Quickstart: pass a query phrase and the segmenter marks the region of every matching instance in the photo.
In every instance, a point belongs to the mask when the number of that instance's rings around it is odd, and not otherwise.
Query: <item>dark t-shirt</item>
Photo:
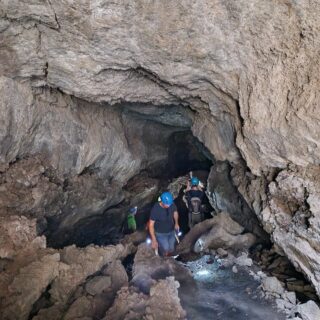
[[[199,190],[190,190],[186,192],[186,197],[188,202],[188,206],[190,210],[192,207],[191,202],[191,198],[199,198],[201,200],[201,204],[202,203],[204,195],[204,192]]]
[[[168,233],[174,230],[174,220],[173,213],[178,210],[177,209],[176,205],[172,204],[168,209],[164,208],[158,203],[156,203],[153,207],[151,211],[150,219],[154,221],[155,221],[155,232],[160,233]]]

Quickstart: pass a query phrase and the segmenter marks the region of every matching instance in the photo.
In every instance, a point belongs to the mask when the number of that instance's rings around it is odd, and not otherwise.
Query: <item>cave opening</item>
[[[121,190],[124,196],[120,201],[96,214],[91,214],[75,223],[71,229],[62,228],[63,221],[58,217],[48,217],[46,228],[44,232],[47,238],[48,246],[55,248],[62,248],[68,245],[75,244],[81,248],[91,244],[101,245],[116,244],[123,236],[122,230],[129,207],[135,206],[140,207],[136,218],[138,229],[143,229],[149,217],[151,208],[157,199],[160,193],[166,190],[171,181],[182,176],[186,176],[185,183],[190,172],[195,172],[204,183],[215,160],[207,149],[193,134],[191,130],[192,123],[191,119],[192,113],[190,109],[180,106],[146,106],[142,104],[127,104],[114,107],[120,111],[120,115],[128,147],[141,163],[141,170],[128,180]],[[188,230],[187,223],[187,208],[183,202],[181,191],[176,201],[181,215],[181,222],[184,233]],[[81,176],[94,175],[99,171],[93,165],[81,172]],[[211,208],[210,204],[206,199],[205,206]],[[210,214],[209,208],[206,212],[208,218]],[[108,180],[112,181],[112,177]]]

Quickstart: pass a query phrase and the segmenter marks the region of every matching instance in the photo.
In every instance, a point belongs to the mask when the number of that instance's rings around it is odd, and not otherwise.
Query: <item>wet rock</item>
[[[190,271],[177,262],[172,258],[164,259],[160,256],[156,256],[150,246],[144,244],[140,244],[134,259],[133,272],[133,277],[131,283],[138,288],[142,292],[149,294],[150,290],[150,287],[156,283],[156,280],[165,279],[170,276],[174,276],[175,279],[181,283],[184,282],[194,282]]]
[[[249,258],[247,253],[240,253],[242,254],[235,259],[235,263],[240,266],[245,266],[249,267],[253,265],[253,262],[251,258]]]
[[[268,292],[273,293],[280,295],[284,293],[284,289],[282,285],[279,280],[275,277],[269,277],[262,279],[262,286],[264,290]]]
[[[297,306],[297,307],[296,311],[299,313],[303,320],[313,320],[320,319],[320,309],[317,304],[313,301],[312,302],[311,300],[306,303]]]
[[[232,272],[234,273],[238,273],[238,268],[235,266],[232,267]]]
[[[287,291],[282,294],[282,295],[284,299],[292,304],[296,304],[296,296],[295,292],[289,292]]]
[[[283,310],[287,309],[288,310],[292,310],[295,306],[295,304],[293,304],[283,299],[279,298],[276,299],[276,304],[278,309]]]

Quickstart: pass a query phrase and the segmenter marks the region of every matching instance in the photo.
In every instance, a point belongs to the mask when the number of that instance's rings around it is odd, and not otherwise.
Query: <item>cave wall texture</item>
[[[31,192],[34,201],[24,206],[13,203],[23,195],[12,192],[12,201],[0,199],[2,211],[30,212],[33,216],[51,214],[54,207],[66,225],[73,215],[72,208],[82,202],[79,216],[102,211],[124,200],[122,188],[127,181],[149,165],[161,163],[166,139],[171,133],[192,123],[192,132],[208,149],[216,160],[231,162],[232,168],[231,175],[236,186],[272,237],[273,241],[285,252],[298,269],[302,269],[320,294],[320,239],[319,235],[320,211],[319,163],[320,159],[319,92],[320,40],[320,2],[309,0],[281,1],[248,0],[180,1],[158,0],[152,1],[58,0],[1,0],[0,5],[0,144],[1,190],[8,193],[20,184],[24,186],[22,193]],[[143,104],[145,117],[157,112],[157,106],[173,112],[174,117],[156,117],[163,120],[155,124],[119,111],[127,104]],[[30,174],[18,160],[30,154],[45,156]],[[89,211],[82,192],[90,179],[96,188]],[[117,197],[108,198],[108,188],[118,190]],[[145,147],[160,139],[158,150]],[[13,166],[18,166],[22,172],[15,179]],[[42,181],[51,192],[43,194]],[[74,186],[65,200],[65,191]],[[164,137],[158,131],[167,132]],[[53,170],[55,179],[49,175]],[[68,186],[64,183],[68,176]],[[50,209],[45,209],[50,201]]]

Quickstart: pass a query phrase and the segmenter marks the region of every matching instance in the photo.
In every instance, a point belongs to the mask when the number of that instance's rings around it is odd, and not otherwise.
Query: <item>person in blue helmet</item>
[[[159,202],[154,205],[151,211],[150,219],[149,224],[149,231],[151,238],[152,244],[152,248],[158,251],[161,256],[168,256],[172,255],[175,250],[175,229],[178,233],[179,229],[179,225],[178,221],[179,217],[176,205],[174,203],[173,195],[169,192],[163,192],[159,198]]]
[[[196,224],[204,220],[204,217],[202,209],[202,203],[204,196],[204,192],[200,186],[200,180],[196,177],[192,177],[190,181],[188,181],[188,185],[186,191],[186,198],[188,205],[188,217],[189,227],[190,229]]]

